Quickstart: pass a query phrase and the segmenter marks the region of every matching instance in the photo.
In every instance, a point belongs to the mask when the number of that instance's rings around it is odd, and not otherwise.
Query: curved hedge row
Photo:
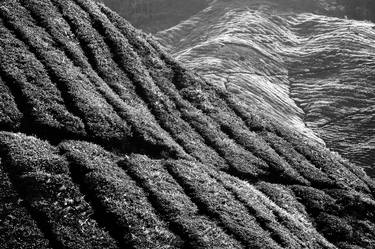
[[[271,121],[261,119],[233,96],[216,88],[181,66],[162,51],[153,40],[133,28],[125,21],[105,7],[86,0],[9,0],[0,3],[0,101],[0,175],[1,227],[0,244],[10,248],[266,248],[353,248],[357,246],[372,248],[374,244],[375,184],[360,170],[321,146],[307,141]]]

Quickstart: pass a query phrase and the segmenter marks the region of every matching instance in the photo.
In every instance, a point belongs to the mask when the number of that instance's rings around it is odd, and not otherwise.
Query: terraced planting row
[[[373,224],[369,223],[373,216],[372,210],[374,203],[369,195],[353,190],[335,188],[321,190],[306,186],[276,184],[260,181],[254,185],[210,166],[191,161],[162,159],[151,159],[144,155],[117,156],[96,145],[85,142],[68,141],[54,147],[43,141],[20,134],[2,132],[0,138],[4,173],[2,177],[8,181],[8,191],[15,191],[9,187],[14,183],[19,196],[17,200],[13,199],[13,205],[23,205],[37,223],[52,247],[78,248],[83,244],[96,249],[99,245],[108,248],[126,247],[137,248],[153,248],[167,245],[171,248],[240,248],[244,247],[267,248],[294,248],[307,247],[334,248],[325,237],[335,240],[338,233],[343,238],[361,242],[363,246],[371,246],[371,241]],[[312,217],[324,233],[319,233],[310,221]],[[358,231],[352,229],[360,224],[365,225]],[[10,220],[17,219],[11,214],[7,216]],[[365,241],[362,232],[368,236]],[[9,183],[8,175],[13,182]]]
[[[105,7],[86,0],[57,1],[53,0],[31,1],[4,1],[0,5],[0,77],[0,128],[1,187],[7,195],[0,195],[1,202],[8,205],[1,209],[1,228],[6,236],[0,236],[0,243],[23,248],[303,248],[349,248],[353,245],[369,248],[374,244],[374,182],[355,166],[320,145],[308,141],[284,127],[253,113],[252,109],[225,91],[218,89],[183,67],[164,53],[153,39],[132,28],[127,22]],[[22,223],[19,229],[12,230],[11,225]],[[34,240],[27,238],[25,230]]]

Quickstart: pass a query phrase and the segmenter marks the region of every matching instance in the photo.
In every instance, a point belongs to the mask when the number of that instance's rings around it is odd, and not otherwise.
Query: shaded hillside
[[[335,13],[340,12],[350,18],[358,20],[368,20],[375,21],[375,2],[371,0],[358,0],[354,1],[350,0],[336,0],[336,6],[339,8],[334,8],[330,11],[337,12]]]
[[[310,128],[327,143],[328,147],[339,152],[352,161],[363,167],[375,177],[375,81],[372,73],[375,68],[374,40],[375,36],[375,24],[324,16],[291,10],[292,6],[284,4],[278,5],[274,2],[264,1],[238,1],[218,1],[192,18],[171,29],[158,33],[161,43],[179,60],[217,85],[227,89],[249,104],[302,134],[312,139],[318,140]]]
[[[203,80],[162,52],[152,39],[135,30],[124,20],[104,7],[85,0],[9,0],[0,2],[0,101],[0,178],[0,244],[5,248],[220,248],[373,248],[375,244],[375,184],[360,169],[318,144],[309,141],[272,122],[255,115],[250,107],[233,96]]]
[[[148,32],[157,33],[155,32],[169,28],[188,18],[194,14],[205,8],[210,0],[96,0],[104,3],[109,7],[114,10],[125,18],[136,27]]]

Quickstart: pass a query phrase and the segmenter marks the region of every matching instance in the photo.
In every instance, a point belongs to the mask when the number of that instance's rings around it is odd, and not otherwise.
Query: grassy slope
[[[321,146],[309,142],[285,129],[255,115],[246,106],[242,106],[234,96],[216,88],[182,67],[162,51],[154,41],[133,28],[124,20],[103,6],[84,0],[59,1],[55,0],[2,1],[0,8],[0,85],[1,89],[0,122],[1,192],[9,193],[9,198],[0,194],[0,199],[6,206],[0,210],[2,229],[8,237],[0,236],[0,243],[24,248],[180,248],[353,248],[357,246],[372,248],[375,244],[374,224],[375,184],[360,170]],[[12,230],[10,225],[22,223],[20,230]],[[32,242],[25,232],[36,238]]]

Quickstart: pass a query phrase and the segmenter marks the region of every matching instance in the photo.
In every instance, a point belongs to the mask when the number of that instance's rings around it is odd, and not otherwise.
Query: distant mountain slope
[[[213,2],[208,8],[179,25],[158,34],[159,40],[176,58],[217,85],[236,94],[244,101],[302,134],[319,141],[310,128],[333,149],[366,169],[375,176],[375,81],[372,73],[375,68],[375,24],[305,13],[307,5],[291,5],[292,1],[282,1],[279,6],[278,1],[246,1],[242,0],[226,1],[219,0]],[[315,6],[314,12],[325,12],[324,4]]]
[[[157,33],[155,32],[169,28],[188,18],[194,14],[205,8],[210,0],[97,0],[98,2],[102,2],[120,14],[136,27],[148,32]]]
[[[4,248],[86,248],[297,248],[375,248],[375,183],[361,170],[319,144],[306,139],[284,127],[255,115],[252,108],[224,90],[217,88],[183,67],[164,53],[152,39],[139,32],[110,10],[87,0],[9,0],[0,2],[0,203],[0,245]]]

